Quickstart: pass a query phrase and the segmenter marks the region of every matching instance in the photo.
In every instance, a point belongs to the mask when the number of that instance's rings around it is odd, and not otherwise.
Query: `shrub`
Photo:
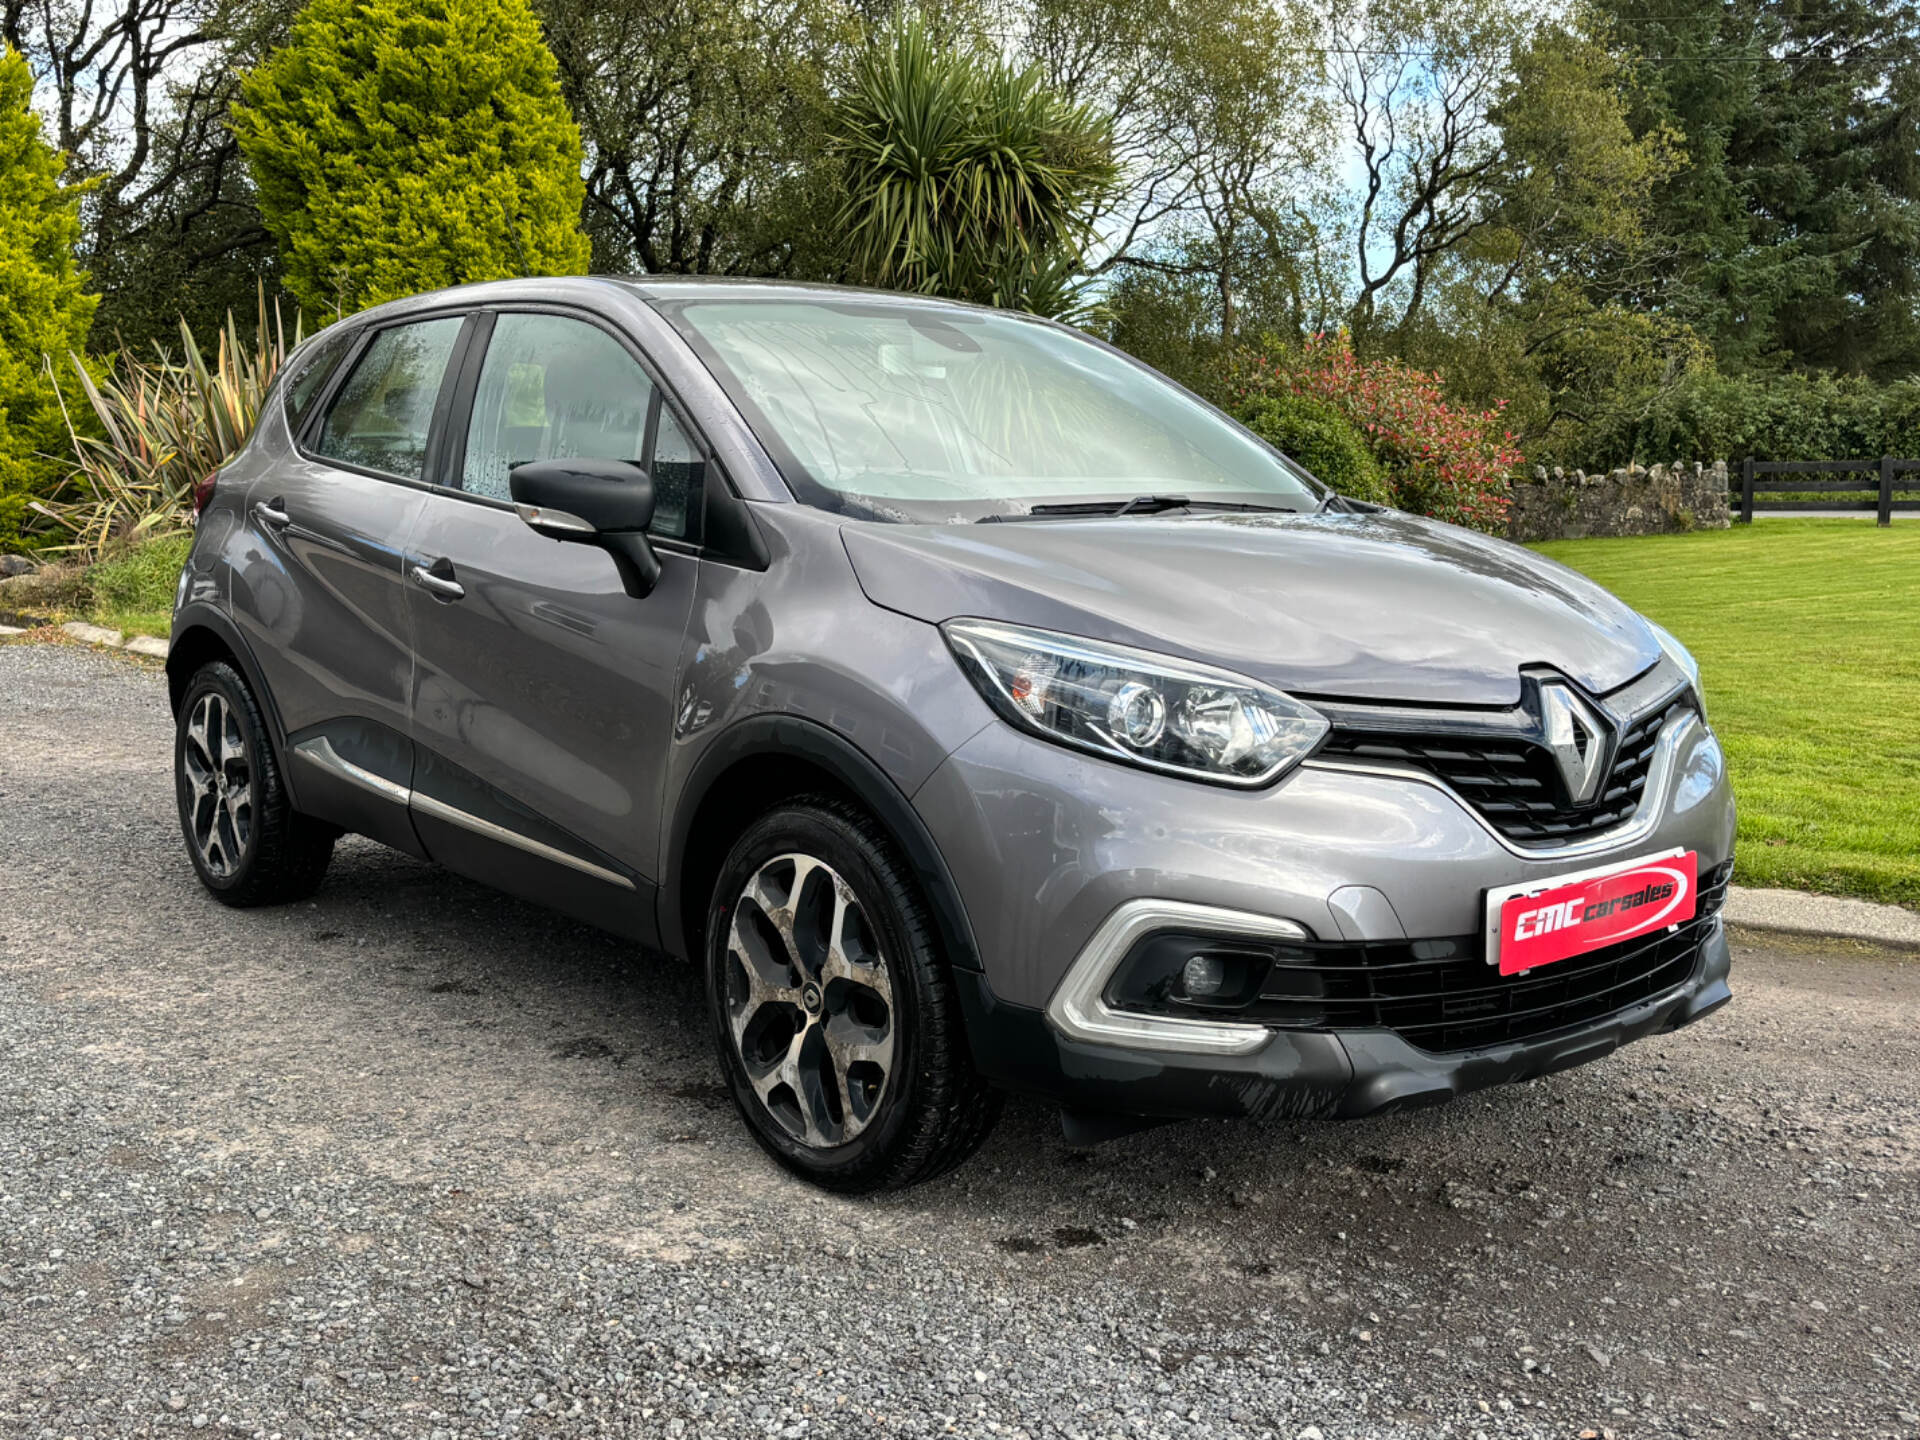
[[[127,612],[166,613],[172,609],[176,583],[193,541],[190,532],[178,532],[148,540],[90,566],[85,577],[92,604],[97,612]]]
[[[1280,449],[1342,495],[1378,504],[1393,505],[1395,496],[1359,431],[1333,406],[1299,393],[1258,394],[1243,406],[1238,418],[1267,442]]]
[[[44,527],[65,531],[69,537],[63,548],[98,557],[119,545],[189,526],[193,486],[236,454],[251,435],[263,401],[289,351],[302,340],[298,322],[289,341],[276,310],[270,315],[262,292],[256,332],[251,345],[244,344],[232,316],[219,334],[214,362],[210,367],[190,330],[181,322],[182,358],[177,362],[158,350],[152,362],[122,357],[111,363],[96,383],[76,355],[70,358],[101,434],[70,432],[75,459],[63,499],[33,505]]]
[[[1554,457],[1562,463],[1596,469],[1660,461],[1871,459],[1884,455],[1920,459],[1920,380],[1880,384],[1863,378],[1803,373],[1734,377],[1708,369],[1612,408],[1590,427],[1580,454]]]
[[[83,293],[86,278],[76,267],[73,254],[81,232],[79,187],[60,187],[61,157],[41,138],[39,118],[30,107],[33,83],[25,57],[10,47],[0,47],[0,238],[0,419],[0,549],[17,548],[31,501],[58,485],[63,467],[51,456],[65,448],[66,433],[56,386],[45,359],[82,348],[99,297]]]
[[[1470,411],[1447,403],[1438,376],[1389,358],[1360,362],[1346,335],[1312,337],[1299,347],[1276,347],[1265,352],[1237,352],[1230,362],[1226,385],[1237,409],[1266,396],[1301,395],[1332,407],[1355,427],[1383,471],[1396,506],[1445,521],[1497,533],[1504,527],[1507,482],[1523,459],[1501,424],[1501,405],[1484,411]]]
[[[583,273],[590,257],[580,218],[585,193],[581,136],[559,92],[557,65],[525,0],[312,0],[294,24],[291,41],[245,78],[232,126],[256,183],[261,215],[278,242],[288,289],[314,314],[356,309],[387,299],[460,283],[516,276]]]

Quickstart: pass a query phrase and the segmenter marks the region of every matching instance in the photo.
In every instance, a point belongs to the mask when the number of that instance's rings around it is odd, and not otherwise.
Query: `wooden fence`
[[[1790,462],[1744,460],[1741,470],[1740,521],[1750,523],[1756,510],[1781,511],[1837,510],[1850,511],[1876,511],[1878,525],[1889,525],[1894,511],[1920,511],[1920,500],[1895,500],[1896,475],[1920,470],[1920,461],[1883,457],[1878,460]],[[1759,478],[1764,476],[1847,475],[1865,472],[1863,478],[1805,480]],[[1779,493],[1833,495],[1836,499],[1769,499]]]

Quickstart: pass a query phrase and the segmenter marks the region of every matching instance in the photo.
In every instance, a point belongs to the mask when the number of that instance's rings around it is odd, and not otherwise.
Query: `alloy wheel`
[[[792,852],[770,859],[750,877],[735,904],[727,951],[725,1001],[729,1031],[751,1087],[767,1111],[793,1139],[811,1148],[825,1149],[851,1142],[877,1117],[895,1062],[895,1008],[888,964],[866,910],[844,878],[823,860]]]
[[[242,861],[253,830],[253,771],[245,735],[231,703],[221,693],[204,693],[195,704],[186,731],[182,760],[189,793],[189,827],[202,864],[209,875],[222,880],[234,874]]]

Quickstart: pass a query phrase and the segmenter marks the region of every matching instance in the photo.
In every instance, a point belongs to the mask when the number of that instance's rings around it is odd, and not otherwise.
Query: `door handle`
[[[255,515],[265,524],[276,530],[285,529],[291,522],[291,515],[283,508],[285,504],[283,498],[275,496],[272,500],[257,502],[254,506]]]
[[[409,576],[414,582],[431,593],[437,598],[449,601],[464,599],[465,589],[451,574],[452,565],[444,559],[436,562],[433,568],[415,563],[410,567]],[[443,566],[446,573],[436,573]]]

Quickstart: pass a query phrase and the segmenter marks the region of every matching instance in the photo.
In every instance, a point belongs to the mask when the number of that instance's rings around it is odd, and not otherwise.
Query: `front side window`
[[[1255,437],[1142,366],[1068,330],[1008,314],[904,301],[773,299],[690,300],[662,307],[718,378],[780,466],[799,499],[824,508],[890,520],[943,521],[1025,514],[1036,505],[1131,499],[1143,495],[1181,495],[1197,501],[1308,511],[1320,503],[1315,486]]]
[[[462,484],[467,493],[510,500],[509,477],[513,466],[532,461],[559,458],[615,459],[645,464],[648,420],[654,391],[647,374],[617,340],[596,326],[561,316],[505,313],[496,320],[477,387],[466,443]]]
[[[458,316],[387,328],[373,339],[333,399],[314,448],[319,455],[355,467],[412,480],[422,479],[433,411],[446,367],[463,322]]]

